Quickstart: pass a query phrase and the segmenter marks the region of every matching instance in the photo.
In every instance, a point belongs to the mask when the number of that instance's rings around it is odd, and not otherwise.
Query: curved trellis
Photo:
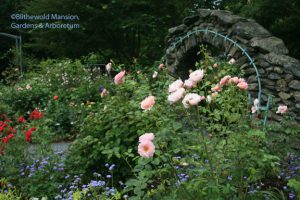
[[[166,51],[166,54],[170,53],[170,52],[175,50],[180,44],[193,35],[196,35],[202,32],[202,33],[207,34],[209,33],[214,35],[214,39],[216,37],[220,37],[224,39],[224,42],[228,41],[230,42],[241,50],[242,54],[246,56],[248,60],[250,65],[255,69],[256,77],[258,84],[258,101],[259,99],[258,111],[261,110],[266,111],[264,119],[264,125],[266,125],[267,121],[267,117],[270,105],[271,98],[272,97],[268,96],[267,105],[265,106],[261,106],[261,97],[262,89],[261,84],[260,75],[254,61],[248,53],[246,48],[244,48],[237,43],[237,42],[230,38],[226,35],[223,35],[215,31],[207,29],[196,29],[192,31],[187,32],[185,35],[177,37],[175,41],[171,43],[169,47]],[[164,56],[163,56],[162,60],[165,60],[166,55]]]
[[[20,36],[10,34],[6,33],[0,32],[0,35],[12,38],[13,39],[15,39],[16,43],[16,49],[17,53],[19,56],[19,65],[21,76],[22,78],[23,72],[23,62],[22,58],[23,60],[22,55],[22,37]]]

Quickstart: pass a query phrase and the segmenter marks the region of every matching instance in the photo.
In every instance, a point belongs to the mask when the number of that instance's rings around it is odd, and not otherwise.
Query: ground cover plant
[[[105,67],[105,71],[96,68],[88,70],[82,60],[47,60],[40,63],[36,71],[32,71],[14,85],[3,84],[0,90],[1,95],[0,148],[0,199],[28,199],[32,198],[65,199],[252,199],[299,199],[300,179],[300,159],[297,144],[299,140],[299,125],[288,116],[289,109],[284,105],[272,104],[271,109],[284,117],[285,121],[277,122],[271,120],[265,128],[262,123],[263,111],[259,110],[259,100],[255,97],[248,99],[248,85],[244,78],[243,72],[233,59],[219,60],[214,58],[202,48],[198,61],[191,69],[187,81],[169,76],[165,64],[156,62],[152,67],[145,68],[136,63],[129,66],[114,63],[112,59]],[[56,142],[71,142],[67,152],[58,152],[51,148],[51,143]],[[31,147],[37,148],[32,155]]]

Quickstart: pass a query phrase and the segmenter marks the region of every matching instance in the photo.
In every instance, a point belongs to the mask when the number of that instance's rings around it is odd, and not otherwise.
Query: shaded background
[[[196,13],[198,8],[223,9],[229,10],[236,14],[255,19],[275,36],[283,39],[290,52],[291,56],[300,59],[300,40],[298,36],[300,35],[300,0],[213,0],[169,0],[165,1],[155,0],[129,0],[127,1],[115,0],[33,0],[29,1],[19,0],[0,0],[0,32],[4,32],[23,36],[23,46],[25,61],[25,65],[34,60],[40,60],[46,58],[77,58],[87,55],[92,52],[96,53],[101,61],[105,64],[111,58],[118,62],[128,64],[136,61],[143,65],[150,65],[156,60],[160,59],[164,52],[164,40],[168,29],[181,23],[182,19],[186,16]],[[10,24],[15,21],[9,17],[14,13],[25,13],[35,15],[46,13],[69,14],[74,14],[80,17],[79,22],[75,21],[81,25],[80,29],[11,29]],[[15,55],[14,56],[15,41],[6,37],[0,36],[0,69],[2,73],[5,68],[12,66],[16,66]],[[62,21],[62,23],[69,23],[73,21]]]

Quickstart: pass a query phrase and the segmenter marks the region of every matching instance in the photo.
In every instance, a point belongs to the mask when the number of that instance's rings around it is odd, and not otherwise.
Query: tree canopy
[[[50,57],[65,57],[74,58],[94,52],[96,52],[102,56],[104,61],[113,58],[124,63],[132,62],[133,60],[138,59],[140,63],[148,64],[159,59],[163,55],[164,47],[164,39],[167,34],[168,29],[179,24],[184,17],[196,12],[198,8],[225,9],[229,10],[237,14],[255,19],[266,28],[274,35],[283,39],[290,51],[290,55],[300,59],[300,41],[297,36],[300,35],[300,15],[300,4],[298,0],[220,0],[216,1],[210,0],[189,0],[185,1],[173,0],[164,1],[154,0],[130,0],[126,1],[116,0],[50,0],[32,0],[28,1],[14,0],[3,0],[0,7],[0,24],[1,32],[5,32],[22,35],[25,43],[24,47],[27,52],[34,54],[37,58]],[[38,15],[46,13],[69,14],[78,15],[80,19],[76,23],[80,24],[80,29],[13,29],[9,26],[13,21],[9,16],[14,13],[22,13]],[[1,38],[0,52],[1,56],[13,45],[6,39]],[[62,23],[67,21],[56,20],[55,23]],[[24,23],[29,21],[17,21]]]

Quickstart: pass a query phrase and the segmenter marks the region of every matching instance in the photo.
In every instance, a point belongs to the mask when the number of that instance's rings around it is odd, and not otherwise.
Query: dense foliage
[[[221,61],[217,62],[201,47],[201,61],[196,63],[195,70],[184,83],[169,76],[161,63],[145,70],[138,64],[129,66],[112,63],[106,66],[106,73],[97,68],[90,70],[81,62],[94,61],[94,54],[77,61],[66,60],[49,60],[43,61],[14,86],[1,86],[1,113],[3,113],[0,123],[1,140],[0,151],[0,166],[1,176],[0,193],[4,199],[28,198],[32,197],[58,199],[210,199],[296,199],[299,194],[299,153],[296,149],[299,138],[299,125],[294,123],[287,117],[284,123],[271,122],[266,128],[262,126],[261,112],[254,106],[253,114],[249,117],[252,104],[247,97],[247,84],[243,78],[243,72],[231,62]],[[68,152],[61,152],[52,147],[52,141],[71,141]],[[285,115],[286,109],[282,108],[281,115]],[[271,107],[275,112],[278,107]]]

